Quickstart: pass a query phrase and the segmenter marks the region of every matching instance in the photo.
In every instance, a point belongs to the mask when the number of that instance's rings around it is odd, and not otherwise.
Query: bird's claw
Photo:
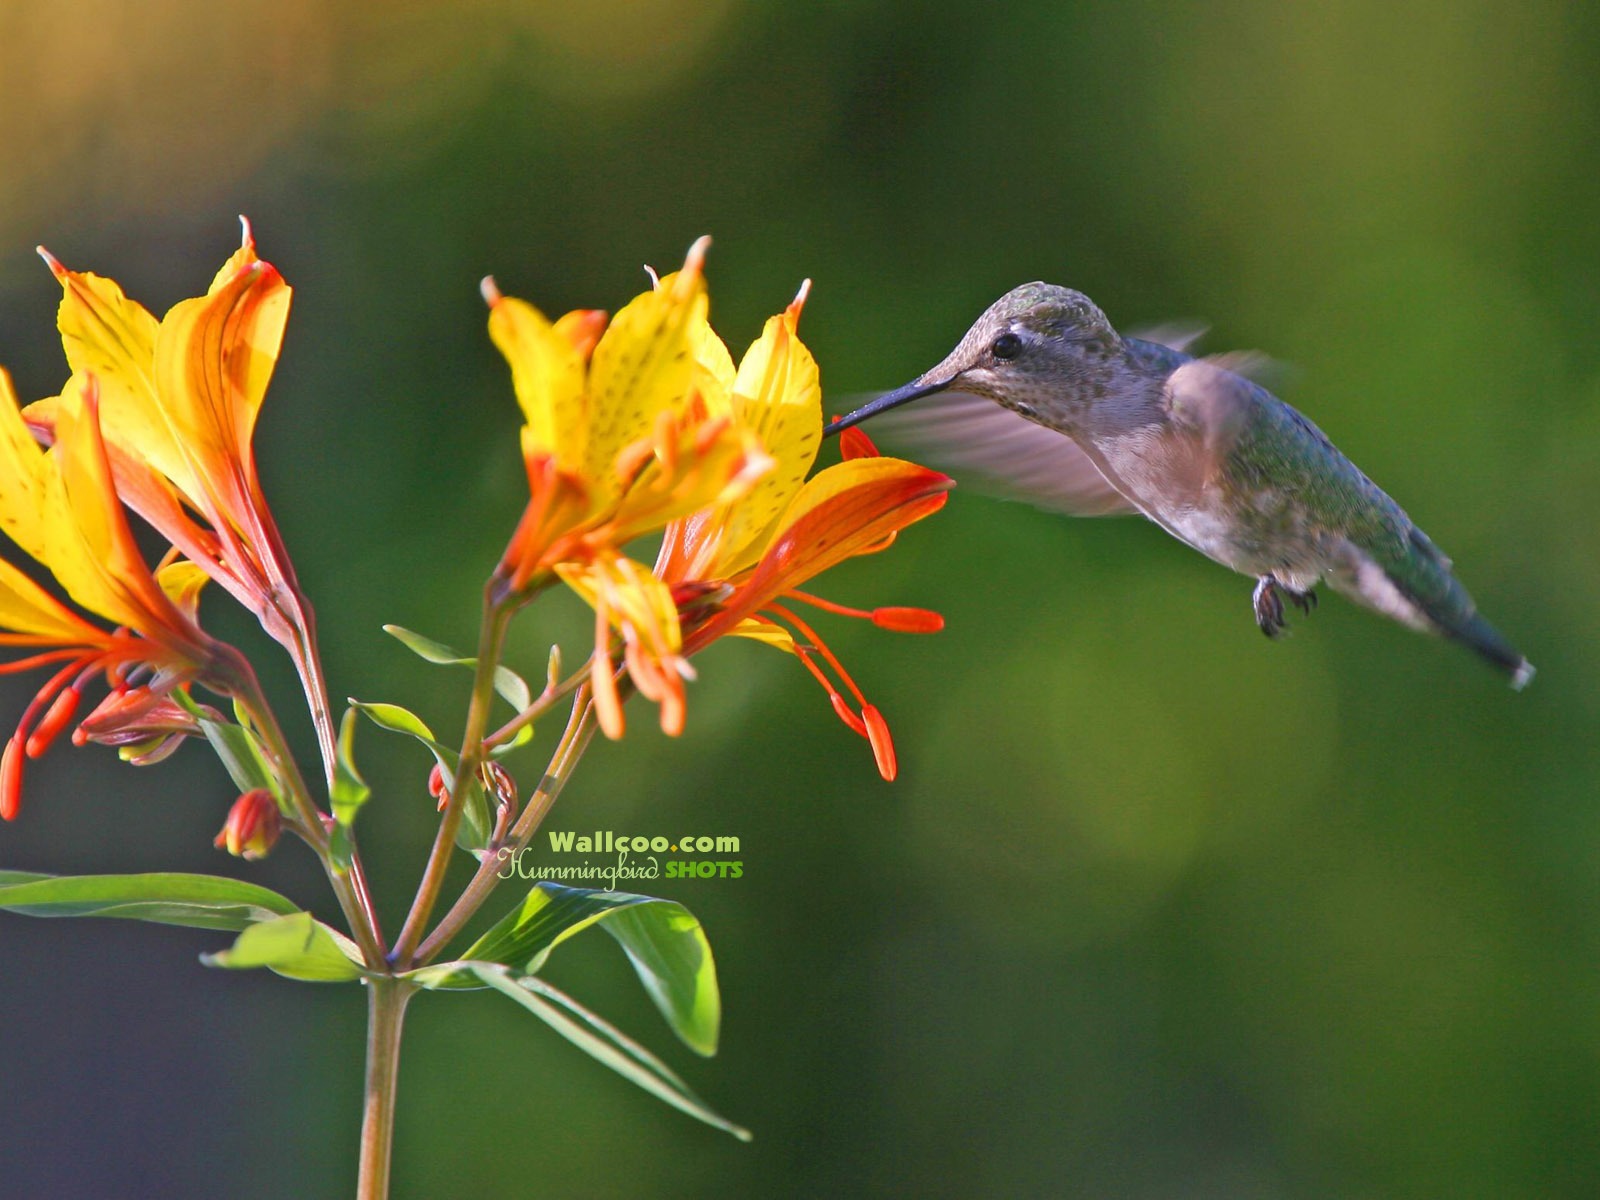
[[[1317,598],[1314,591],[1299,592],[1280,584],[1272,575],[1260,576],[1253,595],[1253,607],[1256,620],[1263,633],[1270,638],[1275,638],[1287,628],[1284,612],[1283,600],[1284,596],[1303,613],[1308,614],[1316,607]]]

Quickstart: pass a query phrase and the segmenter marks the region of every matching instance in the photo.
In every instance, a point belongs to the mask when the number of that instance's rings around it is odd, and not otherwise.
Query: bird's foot
[[[1271,575],[1259,577],[1253,596],[1253,606],[1257,624],[1267,637],[1274,638],[1285,628],[1284,609],[1279,587]]]
[[[1316,607],[1317,597],[1314,591],[1301,592],[1287,587],[1270,575],[1260,576],[1253,595],[1253,604],[1256,620],[1263,633],[1270,638],[1275,638],[1288,627],[1284,612],[1283,599],[1286,595],[1290,602],[1303,613],[1308,614]]]

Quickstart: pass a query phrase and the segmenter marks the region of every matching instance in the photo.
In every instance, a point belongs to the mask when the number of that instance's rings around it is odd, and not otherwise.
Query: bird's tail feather
[[[1442,632],[1448,637],[1463,644],[1509,675],[1512,688],[1520,691],[1534,677],[1535,667],[1513,647],[1497,629],[1479,614],[1474,613],[1467,621],[1453,626],[1441,626]]]

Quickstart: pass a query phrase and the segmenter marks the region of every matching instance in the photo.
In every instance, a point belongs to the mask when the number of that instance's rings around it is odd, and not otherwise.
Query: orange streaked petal
[[[49,519],[60,533],[46,562],[70,596],[87,609],[187,654],[197,651],[200,634],[158,587],[138,549],[114,489],[109,461],[99,427],[96,393],[92,376],[80,396],[75,388],[65,393],[59,415],[57,444],[49,453],[59,470],[46,478]]]
[[[847,461],[862,458],[881,456],[879,450],[866,433],[857,426],[853,426],[840,434],[840,445],[842,460]]]
[[[242,506],[246,498],[236,494],[235,464],[248,464],[254,427],[279,355],[293,292],[274,266],[255,257],[253,245],[248,243],[226,263],[206,295],[178,303],[163,316],[156,338],[153,370],[161,406],[205,492],[190,496],[215,524],[225,521],[239,528],[246,520],[234,511],[209,511],[202,501],[210,496],[213,508]]]
[[[698,629],[690,640],[696,648],[722,634],[773,599],[840,562],[861,553],[895,531],[928,516],[942,507],[953,481],[939,473],[895,458],[866,458],[832,466],[809,480],[792,502],[780,524],[780,530],[752,572],[718,614]]]

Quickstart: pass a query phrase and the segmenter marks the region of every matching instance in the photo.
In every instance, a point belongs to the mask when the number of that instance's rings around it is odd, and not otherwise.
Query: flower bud
[[[213,842],[219,848],[226,848],[230,854],[252,860],[262,858],[271,850],[281,833],[281,816],[276,799],[268,789],[256,788],[243,794],[236,800],[229,813],[226,823]]]

